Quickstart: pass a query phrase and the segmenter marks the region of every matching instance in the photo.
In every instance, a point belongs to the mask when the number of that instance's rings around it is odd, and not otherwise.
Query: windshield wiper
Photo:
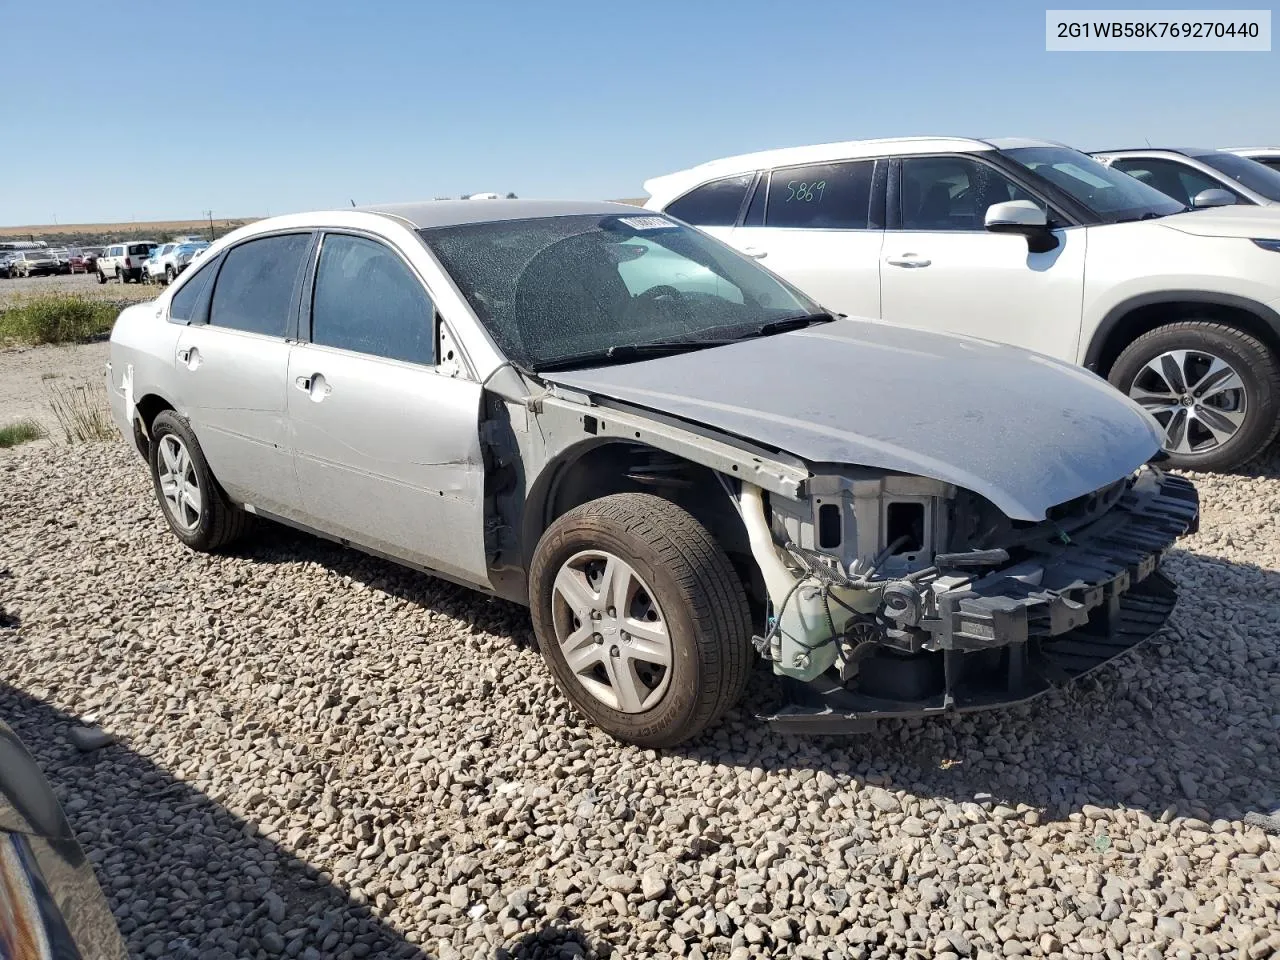
[[[589,366],[637,359],[726,345],[736,341],[723,339],[688,340],[680,339],[631,344],[612,345],[607,349],[552,359],[536,363],[533,367],[535,372],[562,369],[579,366]]]
[[[814,324],[834,321],[835,317],[830,313],[823,311],[809,314],[778,319],[763,324],[754,331],[746,336],[765,336],[804,328]]]

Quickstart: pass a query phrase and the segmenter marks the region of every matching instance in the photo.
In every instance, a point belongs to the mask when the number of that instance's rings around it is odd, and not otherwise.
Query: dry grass
[[[33,236],[46,238],[58,235],[83,236],[108,234],[155,235],[155,239],[174,234],[208,234],[209,220],[119,222],[114,223],[54,224],[14,226],[0,226],[0,237],[6,237],[23,239]],[[216,233],[220,236],[237,226],[256,221],[257,217],[214,219]]]
[[[46,433],[43,427],[33,419],[27,418],[5,426],[0,426],[0,448],[8,448],[45,437]]]
[[[0,309],[0,344],[43,344],[83,342],[108,335],[122,306],[119,302],[96,299],[74,294],[50,294],[18,300]]]
[[[50,383],[46,385],[49,405],[60,426],[66,441],[70,443],[115,439],[118,435],[108,408],[103,385],[82,382],[56,386]]]

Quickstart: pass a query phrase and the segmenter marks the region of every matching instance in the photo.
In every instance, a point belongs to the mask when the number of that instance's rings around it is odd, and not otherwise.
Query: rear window
[[[867,229],[869,225],[869,211],[874,161],[856,161],[780,169],[773,171],[770,181],[765,216],[765,226],[784,228],[836,229]]]
[[[128,250],[129,255],[137,255],[148,254],[154,248],[153,245],[147,244],[130,244]]]
[[[710,182],[698,187],[667,206],[665,212],[695,226],[732,226],[735,222],[753,176],[749,173]]]

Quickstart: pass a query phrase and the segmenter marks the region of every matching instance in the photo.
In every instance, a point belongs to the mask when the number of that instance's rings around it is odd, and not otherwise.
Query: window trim
[[[459,356],[462,375],[448,378],[477,380],[473,366],[452,328],[440,313],[438,301],[428,282],[401,249],[388,238],[374,232],[348,227],[321,227],[316,230],[317,235],[305,269],[305,279],[300,294],[298,342],[313,348],[374,361],[400,364],[416,370],[427,370],[442,376],[448,376],[439,372],[440,360],[440,330],[447,326],[454,349]],[[315,285],[324,242],[330,236],[350,236],[380,244],[392,252],[420,284],[432,307],[431,334],[433,358],[431,363],[408,361],[315,342],[313,338],[313,312]]]
[[[1078,218],[1069,215],[1040,188],[1004,165],[971,152],[946,152],[902,155],[893,157],[889,163],[885,213],[885,230],[903,233],[920,234],[924,233],[977,235],[991,233],[984,228],[972,230],[945,230],[910,228],[903,226],[901,206],[902,163],[907,160],[928,159],[954,159],[969,160],[987,167],[1013,183],[1046,206],[1051,230],[1067,229],[1082,225]]]
[[[302,228],[294,227],[262,232],[243,239],[219,252],[213,265],[217,271],[212,277],[207,294],[202,296],[202,324],[212,329],[275,341],[298,342],[300,297],[306,266],[317,244],[318,229],[312,227]],[[229,255],[232,251],[255,241],[274,237],[292,235],[309,237],[307,248],[304,252],[297,276],[294,281],[284,335],[265,334],[212,323],[212,301]]]
[[[881,169],[885,162],[885,158],[871,157],[852,157],[784,165],[763,170],[758,181],[765,191],[762,224],[748,227],[742,220],[745,216],[745,207],[740,213],[739,226],[752,229],[764,229],[784,231],[803,231],[813,233],[863,233],[884,231],[884,176]],[[867,227],[836,227],[780,226],[769,223],[769,194],[774,174],[789,170],[812,168],[816,166],[831,166],[857,163],[872,164],[870,185],[867,207]],[[880,217],[875,216],[879,207]]]

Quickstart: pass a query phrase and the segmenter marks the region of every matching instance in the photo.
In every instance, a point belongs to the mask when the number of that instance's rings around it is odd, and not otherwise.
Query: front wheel
[[[116,280],[123,284],[127,282],[127,280],[120,267],[115,268],[115,276]]]
[[[247,528],[251,518],[242,509],[229,501],[215,480],[201,449],[187,422],[172,411],[162,411],[152,424],[149,458],[157,500],[172,531],[187,546],[203,552],[216,550],[239,538]]]
[[[1120,354],[1109,374],[1109,381],[1147,409],[1162,426],[1162,444],[1172,467],[1191,470],[1228,470],[1263,452],[1280,428],[1280,363],[1266,345],[1248,333],[1214,321],[1194,320],[1168,324],[1140,336]]]
[[[176,273],[172,265],[166,265],[164,276],[164,283],[166,286],[172,284],[176,277]]]
[[[704,526],[677,505],[651,494],[625,493],[590,501],[558,518],[540,539],[530,572],[530,597],[536,638],[558,686],[579,712],[616,739],[651,747],[670,747],[692,738],[714,722],[743,695],[753,658],[750,619],[744,588],[723,550]]]
[[[108,279],[101,269],[96,270],[98,282],[99,284],[103,284],[107,283]]]

